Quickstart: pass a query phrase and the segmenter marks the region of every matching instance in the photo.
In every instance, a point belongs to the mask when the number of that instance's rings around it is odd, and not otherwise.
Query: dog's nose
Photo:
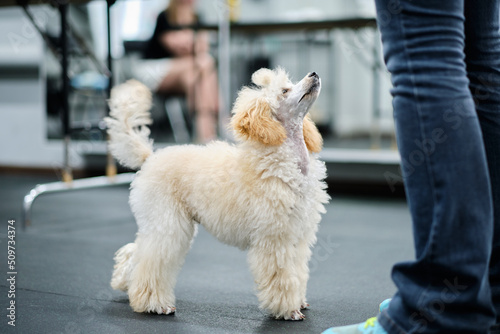
[[[307,76],[310,77],[318,77],[318,74],[316,72],[312,72]]]

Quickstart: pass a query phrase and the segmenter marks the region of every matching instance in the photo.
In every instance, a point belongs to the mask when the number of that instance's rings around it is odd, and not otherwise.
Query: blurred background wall
[[[382,138],[392,138],[394,130],[393,126],[389,76],[382,65],[379,36],[373,26],[355,30],[306,30],[267,34],[251,34],[233,33],[231,37],[231,78],[230,93],[232,102],[241,85],[248,83],[251,72],[263,64],[270,67],[284,66],[294,80],[300,80],[307,72],[316,71],[322,78],[323,90],[311,114],[324,133],[326,148],[369,148],[374,145],[371,139],[375,127]],[[0,8],[0,28],[4,33],[0,35],[0,166],[10,166],[56,168],[62,164],[62,147],[58,97],[60,85],[60,65],[44,44],[34,28],[19,8]],[[241,0],[232,2],[239,23],[272,22],[318,21],[360,17],[375,17],[373,0]],[[152,33],[157,13],[166,7],[168,0],[123,0],[112,6],[113,55],[115,64],[115,80],[119,82],[126,79],[126,60],[129,55],[123,47],[123,41],[147,39]],[[70,6],[70,21],[99,59],[104,61],[106,56],[106,35],[105,2],[94,1],[86,5]],[[71,163],[76,168],[83,168],[92,161],[92,156],[102,156],[106,149],[103,134],[97,131],[77,135],[71,147]],[[59,34],[59,16],[54,7],[39,5],[31,8],[38,23],[55,37]],[[225,0],[198,0],[199,11],[205,23],[215,25],[229,5]],[[92,99],[87,111],[80,111],[79,97],[72,97],[72,119],[84,121],[88,117],[101,118],[105,109],[105,96]],[[96,72],[95,67],[84,57],[75,53],[70,65],[70,77]],[[217,34],[213,33],[211,38],[214,55],[217,59]],[[157,111],[154,115],[158,123],[163,122],[165,117]],[[390,149],[389,144],[379,144],[377,148]]]

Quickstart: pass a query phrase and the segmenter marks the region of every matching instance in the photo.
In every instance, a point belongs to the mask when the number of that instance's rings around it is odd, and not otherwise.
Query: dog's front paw
[[[303,320],[305,319],[305,315],[304,315],[298,310],[293,310],[287,318],[285,315],[285,320]]]
[[[301,310],[308,309],[310,305],[309,303],[305,302],[303,303],[302,303],[300,308]]]

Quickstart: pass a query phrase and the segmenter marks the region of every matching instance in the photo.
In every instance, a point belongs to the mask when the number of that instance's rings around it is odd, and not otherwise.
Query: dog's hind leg
[[[191,244],[196,228],[194,223],[179,219],[169,221],[161,231],[157,230],[146,234],[139,232],[136,239],[136,250],[134,256],[134,268],[131,274],[128,292],[130,304],[135,312],[148,312],[162,314],[170,314],[175,312],[175,302],[174,289],[176,278]]]
[[[303,283],[304,273],[300,273],[297,269],[296,261],[297,249],[293,246],[289,247],[281,246],[287,242],[268,241],[264,243],[261,239],[261,243],[250,248],[248,255],[248,259],[257,287],[259,300],[261,304],[261,308],[266,309],[276,318],[283,318],[287,320],[303,320],[305,317],[300,311],[305,293]]]
[[[309,277],[309,267],[308,265],[312,252],[307,242],[303,241],[300,241],[297,247],[296,260],[295,264],[299,280],[300,287],[301,309],[305,309],[311,306],[307,303],[306,298],[307,284]]]
[[[127,291],[131,272],[133,268],[133,263],[132,258],[136,247],[136,243],[129,243],[119,249],[115,254],[114,260],[115,262],[114,269],[111,281],[111,285],[113,289],[118,290]]]

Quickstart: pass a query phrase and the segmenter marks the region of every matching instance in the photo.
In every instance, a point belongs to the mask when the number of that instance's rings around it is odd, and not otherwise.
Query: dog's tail
[[[111,94],[109,102],[110,112],[110,117],[105,118],[109,136],[109,148],[113,156],[124,166],[134,169],[140,168],[144,162],[153,152],[153,142],[149,138],[150,129],[146,126],[152,123],[149,111],[152,104],[152,94],[146,86],[135,80],[130,80],[113,88]]]

